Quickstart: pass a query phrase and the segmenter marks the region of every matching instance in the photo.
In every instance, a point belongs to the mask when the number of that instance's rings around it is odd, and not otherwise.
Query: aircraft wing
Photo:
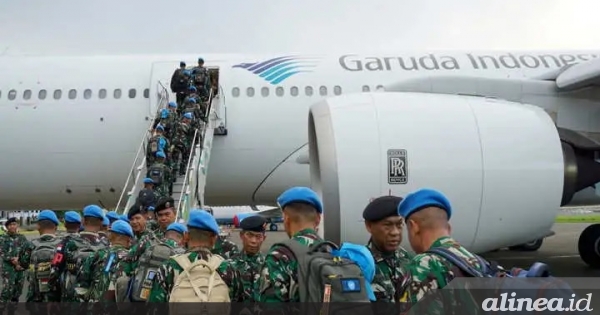
[[[597,58],[584,62],[572,65],[563,69],[557,76],[555,80],[558,89],[562,91],[571,91],[583,88],[600,85],[600,58]]]
[[[261,210],[253,212],[253,214],[262,216],[268,219],[269,218],[275,218],[280,217],[282,216],[282,212],[280,208],[276,207],[268,209],[262,210]]]

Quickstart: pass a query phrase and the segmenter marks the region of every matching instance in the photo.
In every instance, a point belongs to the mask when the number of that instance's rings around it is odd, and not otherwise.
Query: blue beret
[[[69,211],[65,213],[64,219],[66,223],[81,223],[81,217],[78,212],[73,211]]]
[[[107,213],[106,216],[110,221],[115,221],[120,219],[120,217],[115,211],[111,211]]]
[[[155,182],[150,178],[145,178],[144,180],[144,184],[152,184]]]
[[[155,129],[156,130],[164,131],[164,127],[162,125],[158,124]]]
[[[126,222],[121,220],[116,220],[111,226],[110,231],[116,233],[131,237],[134,237],[133,231],[130,225]]]
[[[185,118],[189,119],[193,119],[193,117],[192,113],[188,112],[189,113],[186,113],[182,116]]]
[[[105,216],[103,220],[103,226],[109,226],[110,224],[110,218],[109,220],[108,216]]]
[[[119,220],[126,221],[124,222],[128,223],[130,222],[128,216],[124,214],[119,216]]]
[[[147,209],[147,211],[155,211],[155,207],[153,206],[148,206]]]
[[[188,224],[188,228],[193,228],[210,231],[216,234],[219,234],[219,227],[214,217],[208,212],[204,210],[198,209],[193,209],[189,214]]]
[[[439,191],[432,189],[425,188],[413,192],[407,195],[400,203],[397,208],[398,214],[406,219],[412,214],[422,209],[429,207],[436,207],[445,210],[449,219],[450,219],[452,212],[450,201]]]
[[[37,218],[37,221],[47,220],[50,221],[56,225],[59,225],[59,221],[57,216],[55,212],[51,210],[42,210],[39,214]]]
[[[281,194],[277,200],[278,205],[282,209],[286,206],[292,203],[303,203],[308,204],[312,206],[316,209],[318,213],[323,213],[323,206],[320,198],[312,189],[305,187],[294,187],[287,190]]]
[[[95,218],[102,219],[104,218],[103,211],[99,206],[95,205],[87,205],[83,210],[83,217],[91,217]]]
[[[187,228],[184,224],[175,222],[176,223],[172,223],[167,227],[166,231],[174,231],[183,234],[187,232]]]
[[[160,151],[156,152],[155,156],[159,158],[166,158],[166,156],[164,152]]]
[[[168,103],[168,106],[174,108],[178,107],[177,106],[177,103],[172,101]]]

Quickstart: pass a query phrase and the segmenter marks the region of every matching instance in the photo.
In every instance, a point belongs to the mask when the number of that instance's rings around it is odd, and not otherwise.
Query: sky
[[[600,4],[597,0],[414,0],[183,0],[174,1],[154,0],[20,0],[16,1],[0,1],[0,54],[40,54],[45,55],[70,54],[202,53],[353,52],[436,50],[600,49],[600,20],[597,15]]]

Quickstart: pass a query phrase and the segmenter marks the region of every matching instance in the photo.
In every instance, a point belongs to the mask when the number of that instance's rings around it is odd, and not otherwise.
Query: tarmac
[[[550,266],[551,272],[554,276],[567,277],[600,277],[600,270],[595,270],[591,269],[579,258],[577,246],[578,238],[582,230],[590,224],[582,223],[557,223],[553,228],[555,235],[545,239],[544,243],[538,251],[532,252],[524,252],[510,251],[505,249],[482,255],[487,259],[495,261],[506,268],[513,267],[521,267],[526,268],[535,262],[545,262]],[[287,238],[285,232],[279,231],[277,232],[267,232],[267,237],[263,245],[263,251],[267,251],[272,244]],[[229,239],[241,246],[241,244],[238,231],[232,230]],[[25,301],[25,297],[26,289],[24,289],[21,301]],[[29,240],[36,235],[28,235]],[[26,288],[27,284],[23,287]]]

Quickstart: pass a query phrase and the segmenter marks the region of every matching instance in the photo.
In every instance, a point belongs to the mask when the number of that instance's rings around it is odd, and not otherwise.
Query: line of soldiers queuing
[[[189,159],[196,130],[201,130],[206,122],[206,118],[211,86],[211,79],[209,71],[204,66],[204,60],[199,57],[197,66],[191,69],[186,69],[186,63],[182,61],[179,68],[173,73],[171,80],[171,91],[177,95],[176,102],[169,102],[167,108],[161,109],[153,124],[153,136],[149,139],[146,150],[147,177],[152,179],[152,183],[144,183],[147,188],[155,187],[155,193],[160,197],[172,196],[173,190],[173,184],[178,176],[184,176]],[[151,205],[148,201],[152,197],[149,195],[144,198],[146,207]],[[196,141],[201,140],[199,132]]]
[[[131,209],[128,217],[129,223],[114,220],[109,214],[109,245],[92,254],[79,265],[75,294],[64,287],[41,294],[31,273],[28,301],[72,300],[85,301],[114,301],[119,299],[112,294],[107,294],[122,275],[133,276],[143,253],[148,250],[153,238],[161,238],[185,250],[185,261],[189,264],[218,257],[216,270],[225,284],[231,301],[285,302],[299,302],[298,277],[298,261],[291,254],[275,244],[264,257],[259,250],[265,238],[265,220],[259,217],[245,218],[242,232],[243,250],[239,253],[234,245],[226,250],[219,246],[219,228],[212,214],[202,210],[192,210],[186,226],[174,223],[175,213],[171,199],[161,202],[154,212],[159,217],[154,231],[145,223],[153,218],[151,209],[146,215],[139,207]],[[404,197],[384,196],[372,200],[363,211],[366,229],[372,235],[366,246],[370,251],[375,261],[375,273],[369,284],[374,294],[372,301],[392,302],[406,310],[426,295],[429,291],[444,287],[456,276],[454,267],[444,258],[426,251],[432,248],[446,248],[479,270],[483,268],[475,257],[450,236],[451,204],[443,194],[435,190],[421,189]],[[306,187],[295,187],[286,191],[277,200],[283,211],[285,230],[289,237],[305,246],[324,241],[316,234],[323,210],[322,202],[315,192]],[[22,272],[28,267],[34,242],[29,242],[21,235],[13,233],[15,221],[8,224],[9,233],[3,240],[5,274],[4,281],[3,302],[16,299]],[[183,269],[179,254],[165,260],[147,286],[146,302],[173,302],[174,281]],[[100,244],[102,238],[99,233],[104,218],[98,206],[89,206],[84,209],[83,232],[69,234],[73,238],[84,238]],[[58,221],[51,211],[41,213],[38,219],[40,237],[37,242],[54,238]],[[411,247],[417,255],[411,254],[400,246],[405,222]],[[67,261],[76,245],[71,239],[65,244]],[[107,261],[113,252],[118,254],[111,268],[107,267]]]

